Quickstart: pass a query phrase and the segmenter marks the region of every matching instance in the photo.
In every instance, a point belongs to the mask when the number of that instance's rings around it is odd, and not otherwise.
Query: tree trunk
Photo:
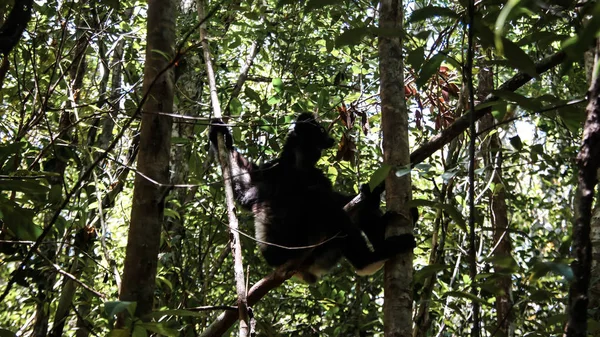
[[[489,193],[490,208],[493,237],[494,256],[503,258],[512,256],[512,247],[511,240],[508,230],[508,218],[505,192],[507,188],[503,185],[502,172],[502,156],[503,152],[502,143],[497,131],[490,135],[485,134],[481,137],[488,139],[483,144],[482,149],[483,157],[487,173],[494,185],[494,190]],[[496,277],[498,288],[495,300],[497,329],[501,336],[509,336],[513,335],[511,310],[513,306],[512,297],[512,285],[511,278],[506,269],[499,266],[494,266],[495,272],[499,274]],[[477,95],[481,101],[493,91],[493,71],[483,63],[479,68],[479,81]],[[494,123],[492,115],[486,115],[481,119],[479,124],[480,130],[491,129]]]
[[[395,174],[397,170],[410,167],[410,159],[408,133],[408,116],[405,102],[403,68],[402,47],[402,40],[397,37],[385,37],[381,36],[378,43],[380,62],[380,86],[382,117],[384,163],[393,167],[386,180],[386,192],[387,210],[399,214],[389,225],[387,235],[396,235],[412,231],[410,213],[406,203],[411,199],[411,188],[410,173],[399,177]],[[385,285],[384,322],[385,336],[411,336],[412,328],[412,252],[391,258],[385,265]],[[379,23],[381,28],[389,30],[393,29],[400,30],[403,23],[402,19],[403,13],[402,0],[383,0],[380,4],[380,12]]]
[[[148,0],[147,43],[143,90],[144,94],[140,138],[140,147],[137,166],[138,173],[135,178],[130,228],[129,229],[120,299],[121,301],[137,301],[136,316],[140,317],[152,311],[156,271],[164,209],[164,200],[168,192],[167,186],[169,181],[169,164],[172,126],[172,118],[161,114],[173,112],[173,69],[166,70],[174,56],[175,30],[175,4],[173,0]],[[122,318],[118,326],[123,327]]]
[[[579,211],[573,229],[572,239],[573,237],[572,252],[574,259],[571,265],[575,280],[570,284],[568,303],[568,314],[567,337],[582,337],[587,336],[587,327],[592,251],[590,235],[591,230],[590,225],[596,185],[598,181],[597,172],[600,165],[600,77],[598,73],[600,49],[600,40],[596,40],[594,71],[592,77],[586,110],[587,115],[583,132],[583,138],[580,152],[577,157],[577,162],[579,170],[578,181],[581,198],[578,204]]]

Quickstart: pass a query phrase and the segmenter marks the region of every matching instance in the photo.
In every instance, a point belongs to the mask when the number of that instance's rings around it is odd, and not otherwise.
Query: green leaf
[[[491,93],[507,102],[511,102],[516,104],[525,109],[532,111],[539,111],[543,109],[543,107],[537,100],[521,95],[517,93],[505,90],[496,90]]]
[[[422,67],[418,78],[415,83],[419,88],[423,88],[431,77],[439,72],[440,64],[445,60],[446,56],[440,53],[435,55],[425,62]]]
[[[244,90],[245,95],[251,100],[257,103],[257,104],[261,104],[262,100],[260,95],[254,90],[251,88],[247,86],[246,86]]]
[[[414,277],[415,281],[422,280],[423,280],[443,270],[449,269],[451,266],[443,264],[431,264],[433,265],[428,265],[423,267],[415,272]]]
[[[12,337],[16,336],[16,334],[8,329],[0,328],[0,337]]]
[[[558,114],[560,118],[568,129],[572,132],[578,132],[583,126],[586,116],[585,109],[578,109],[572,106],[568,107],[564,107],[558,110]]]
[[[355,45],[361,42],[361,41],[366,35],[370,34],[370,29],[367,27],[361,27],[359,28],[353,28],[348,30],[344,32],[336,38],[335,43],[337,47],[348,45]]]
[[[446,204],[438,202],[422,199],[413,199],[408,203],[410,207],[421,206],[434,208],[441,209],[446,212],[465,233],[468,233],[466,224],[464,219],[462,215],[458,209],[454,206],[450,204]]]
[[[169,328],[165,326],[165,322],[149,322],[147,323],[140,323],[139,326],[143,328],[144,328],[144,330],[150,331],[161,335],[170,336],[178,336],[179,334],[177,330]]]
[[[506,114],[507,110],[507,103],[504,101],[497,101],[495,102],[500,104],[493,104],[491,113],[494,118],[498,121],[502,121],[504,118]]]
[[[533,282],[546,275],[551,272],[563,276],[566,280],[570,282],[574,279],[574,275],[572,270],[570,266],[566,263],[561,260],[555,261],[535,261],[533,266],[531,269],[531,274],[529,278],[529,282]]]
[[[236,97],[231,100],[229,107],[232,116],[238,116],[241,114],[242,110],[242,105],[240,101],[237,97]]]
[[[501,38],[501,42],[503,49],[499,52],[504,55],[510,65],[532,77],[536,77],[538,75],[536,70],[535,63],[531,59],[528,54],[521,49],[518,45],[511,41],[505,38]]]
[[[22,192],[28,194],[44,194],[49,191],[49,187],[45,185],[39,183],[33,180],[4,179],[0,179],[0,190]]]
[[[369,186],[371,191],[372,191],[384,181],[388,175],[392,167],[392,166],[385,164],[383,164],[374,172],[369,181]]]
[[[459,16],[458,14],[449,8],[445,7],[433,6],[427,6],[416,10],[412,12],[410,18],[408,19],[408,23],[412,23],[438,17],[458,18]]]
[[[108,337],[128,337],[130,336],[129,329],[114,329],[109,332]]]
[[[132,337],[147,337],[148,335],[147,331],[142,324],[143,323],[138,323],[140,324],[135,324],[134,329],[133,327]]]
[[[465,292],[461,291],[451,291],[446,293],[443,295],[447,296],[466,299],[471,301],[472,302],[477,302],[485,306],[490,306],[490,304],[486,301],[470,293]]]
[[[281,78],[273,78],[272,80],[272,84],[274,88],[274,90],[278,93],[282,92],[283,90],[283,82]]]
[[[519,136],[517,135],[513,137],[511,137],[509,138],[510,144],[518,151],[522,150],[523,146],[523,144]]]
[[[323,88],[320,93],[318,98],[318,102],[317,103],[320,111],[324,110],[329,104],[329,92],[327,89]]]
[[[131,317],[135,316],[134,315],[137,304],[137,302],[123,301],[108,301],[104,303],[105,313],[111,318],[124,311],[127,310]]]
[[[422,47],[418,47],[413,50],[409,51],[409,52],[406,59],[407,64],[408,64],[414,69],[420,69],[421,66],[424,61],[425,57],[425,54],[424,47],[420,46]]]
[[[36,214],[34,210],[21,207],[21,206],[13,201],[6,199],[0,199],[0,218],[16,238],[20,240],[36,240],[42,232],[42,229],[34,223],[33,219]]]
[[[2,169],[7,159],[12,158],[15,154],[20,153],[25,146],[25,143],[21,142],[17,142],[19,143],[12,143],[4,145],[0,145],[0,169]]]
[[[267,102],[267,104],[272,106],[278,104],[280,101],[280,99],[278,95],[276,95],[271,97],[270,97]]]
[[[313,10],[322,8],[329,5],[339,5],[343,3],[343,1],[341,0],[309,0],[305,8],[306,11],[311,11]]]
[[[513,272],[517,271],[518,267],[517,263],[511,255],[497,254],[496,254],[486,259],[486,260],[490,262],[495,267],[503,269],[502,272],[508,271]]]

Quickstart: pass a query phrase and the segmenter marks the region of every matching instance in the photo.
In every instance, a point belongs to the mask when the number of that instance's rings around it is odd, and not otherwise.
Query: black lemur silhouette
[[[298,277],[309,283],[315,283],[320,276],[333,268],[343,256],[353,265],[359,275],[371,274],[378,270],[388,258],[396,254],[412,250],[416,246],[413,234],[403,234],[385,239],[385,230],[390,214],[383,214],[379,208],[381,188],[371,192],[365,184],[360,189],[366,199],[353,211],[348,214],[342,209],[353,197],[333,191],[331,182],[316,165],[321,156],[323,150],[333,146],[334,141],[311,113],[303,113],[298,117],[294,128],[287,137],[281,155],[268,163],[258,166],[247,159],[234,148],[231,133],[221,120],[215,119],[211,122],[210,139],[214,147],[219,136],[223,134],[226,147],[229,152],[232,170],[232,183],[237,203],[254,214],[255,235],[262,254],[269,265],[277,267],[293,260]],[[416,209],[411,209],[412,213],[416,220]]]

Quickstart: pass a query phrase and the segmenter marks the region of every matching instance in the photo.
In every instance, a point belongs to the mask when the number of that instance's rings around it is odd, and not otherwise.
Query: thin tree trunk
[[[234,274],[236,286],[238,309],[240,322],[239,329],[239,333],[240,337],[245,337],[250,335],[250,329],[246,287],[243,266],[240,237],[238,230],[238,221],[235,212],[235,204],[231,177],[232,177],[230,158],[228,151],[225,147],[224,139],[221,137],[217,142],[218,146],[218,155],[223,177],[227,205],[227,209],[230,231],[230,242],[233,258],[234,256]],[[200,38],[202,42],[203,55],[206,67],[213,113],[216,118],[221,118],[221,108],[217,92],[215,72],[212,63],[212,57],[208,40],[208,34],[206,28],[206,22],[202,22],[200,26]],[[205,11],[206,4],[204,0],[198,0],[197,3],[199,20],[205,21],[206,16]]]
[[[129,229],[120,300],[137,302],[136,317],[142,317],[153,309],[154,290],[165,198],[168,192],[167,186],[169,181],[169,164],[172,126],[172,118],[158,113],[171,113],[173,109],[173,72],[170,63],[174,56],[176,8],[174,0],[148,0],[147,40],[143,90],[145,94],[143,103],[140,142],[137,171],[145,175],[136,174],[135,179],[130,228]],[[124,327],[124,319],[120,317],[117,327]]]
[[[503,184],[502,167],[502,158],[503,152],[501,139],[496,131],[490,135],[486,134],[482,137],[489,139],[482,144],[484,161],[488,175],[495,187],[489,194],[491,221],[493,232],[493,255],[497,257],[511,257],[512,253],[511,239],[508,230],[508,221],[505,188]],[[512,325],[513,321],[511,311],[513,306],[511,277],[506,268],[495,266],[498,293],[495,294],[495,300],[497,329],[501,336],[513,336]],[[483,63],[479,68],[479,81],[477,93],[480,100],[490,94],[493,90],[493,71]],[[486,115],[481,119],[479,124],[480,130],[490,129],[494,122],[492,115]]]
[[[402,49],[402,40],[398,37],[386,37],[380,36],[378,43],[380,63],[380,87],[382,119],[384,163],[393,167],[385,182],[386,186],[386,194],[387,210],[399,214],[389,225],[386,235],[396,235],[412,231],[410,213],[406,203],[411,199],[411,184],[410,173],[399,177],[395,174],[397,170],[410,167],[409,157],[408,124],[408,115],[405,100]],[[386,262],[384,288],[385,293],[384,312],[384,326],[385,336],[412,336],[412,277],[413,273],[412,258],[412,253],[405,253],[392,258]],[[383,0],[380,4],[379,24],[381,28],[389,30],[401,30],[403,23],[403,8],[401,0]]]
[[[592,253],[590,234],[590,226],[595,187],[598,181],[597,172],[600,165],[600,78],[599,74],[600,62],[600,40],[596,40],[595,61],[586,112],[587,116],[584,127],[582,144],[580,152],[577,157],[579,172],[578,182],[581,193],[581,199],[579,203],[579,214],[573,227],[573,253],[574,261],[570,264],[574,274],[574,280],[571,284],[569,291],[567,337],[582,337],[587,336],[587,328],[589,293]]]

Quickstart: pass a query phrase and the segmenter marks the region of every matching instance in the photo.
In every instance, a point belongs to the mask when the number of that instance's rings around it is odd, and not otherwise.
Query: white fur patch
[[[254,215],[255,233],[256,239],[263,242],[267,242],[267,229],[265,224],[268,223],[269,215],[269,209],[263,204],[258,205],[254,205]]]
[[[378,270],[382,268],[386,261],[382,260],[383,261],[378,261],[371,264],[367,266],[366,267],[356,271],[359,276],[362,276],[371,275],[378,271]]]

